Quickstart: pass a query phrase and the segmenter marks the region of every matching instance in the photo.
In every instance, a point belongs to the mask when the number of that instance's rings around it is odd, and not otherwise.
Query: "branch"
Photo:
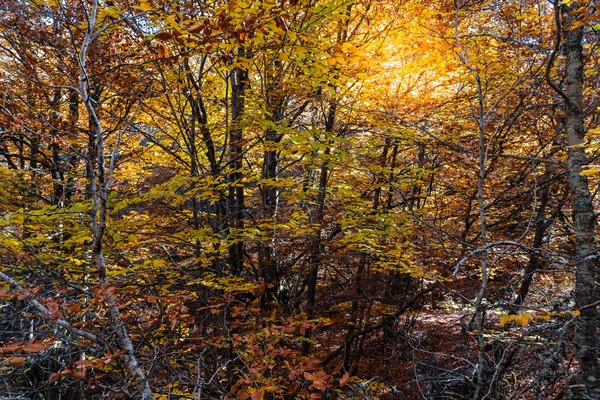
[[[60,318],[56,319],[54,314],[34,297],[28,297],[27,300],[42,316],[44,318],[48,320],[52,323],[64,329],[73,334],[100,344],[101,342],[97,336],[92,333],[74,327],[67,321]],[[11,277],[0,271],[0,278],[9,284],[13,288],[22,292],[23,287]]]
[[[384,112],[384,113],[398,120],[408,126],[417,129],[431,138],[435,140],[444,146],[449,148],[452,150],[472,155],[479,155],[479,151],[473,151],[460,145],[446,141],[435,134],[428,129],[416,123],[407,120],[396,113],[391,111]],[[561,161],[529,156],[523,156],[511,154],[494,154],[488,153],[487,158],[507,158],[553,164],[562,164]]]
[[[546,256],[538,249],[527,246],[517,242],[509,241],[498,241],[496,242],[490,243],[474,250],[464,257],[455,265],[454,269],[453,276],[457,275],[463,265],[470,259],[476,255],[483,253],[490,249],[490,248],[502,246],[513,246],[529,252],[534,253],[553,263],[564,265],[572,265],[562,258],[555,258]],[[591,254],[584,258],[576,261],[575,264],[592,259],[598,258],[597,254]]]
[[[572,103],[568,96],[551,78],[550,74],[556,58],[560,49],[560,45],[562,40],[561,30],[560,11],[559,0],[554,0],[553,4],[554,8],[554,17],[556,29],[556,37],[554,47],[549,59],[546,65],[545,74],[545,79],[551,88],[564,99],[567,104],[572,105]]]

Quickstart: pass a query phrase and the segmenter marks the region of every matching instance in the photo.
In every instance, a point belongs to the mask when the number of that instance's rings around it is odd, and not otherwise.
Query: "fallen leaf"
[[[342,387],[346,385],[350,380],[350,376],[349,372],[346,372],[340,379],[340,387]]]
[[[26,362],[26,358],[24,357],[13,357],[7,361],[8,364],[12,366],[18,367],[22,365]]]

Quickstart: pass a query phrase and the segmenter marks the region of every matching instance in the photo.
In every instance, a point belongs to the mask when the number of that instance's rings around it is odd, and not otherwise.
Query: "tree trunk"
[[[240,68],[235,68],[230,75],[230,81],[232,93],[232,127],[229,133],[230,137],[229,152],[229,160],[230,166],[228,203],[231,231],[234,236],[238,236],[238,231],[244,228],[244,188],[241,180],[243,176],[242,172],[243,150],[243,131],[240,125],[244,111],[245,103],[245,92],[247,81],[247,71]],[[240,273],[243,267],[243,244],[238,238],[234,237],[234,242],[229,245],[229,254],[230,266],[232,274],[237,275]],[[243,49],[239,48],[238,56],[243,56]]]
[[[280,274],[278,262],[276,256],[276,250],[274,246],[275,228],[279,195],[279,189],[275,183],[279,174],[279,150],[274,146],[282,140],[282,135],[272,128],[268,128],[265,133],[265,145],[266,149],[263,156],[262,178],[264,182],[262,190],[262,200],[263,216],[265,220],[271,227],[266,229],[265,239],[259,243],[259,257],[260,275],[266,285],[263,297],[261,303],[262,307],[267,307],[276,296],[279,284]],[[280,122],[283,118],[284,114],[284,104],[283,99],[273,94],[269,96],[273,101],[275,107],[271,113],[271,122],[276,123]]]
[[[91,181],[90,188],[92,201],[91,220],[92,246],[92,254],[100,284],[104,290],[111,328],[116,334],[118,345],[127,352],[124,356],[126,370],[133,379],[141,394],[141,400],[153,400],[154,398],[146,376],[139,364],[132,341],[123,321],[116,299],[109,290],[109,278],[103,250],[104,236],[107,224],[108,204],[108,198],[114,165],[114,158],[117,153],[118,147],[112,152],[110,165],[106,165],[104,135],[96,107],[89,90],[91,84],[87,67],[88,49],[97,36],[96,26],[95,26],[98,8],[98,1],[94,0],[88,22],[88,27],[79,54],[79,64],[80,68],[79,89],[82,101],[87,111],[90,123],[89,158],[88,162]],[[92,154],[95,158],[95,163],[92,158]]]
[[[307,282],[307,315],[309,319],[313,316],[316,297],[316,290],[318,277],[319,265],[321,261],[321,238],[323,226],[323,219],[326,194],[327,182],[331,172],[328,166],[328,160],[326,159],[322,162],[319,180],[319,189],[317,197],[317,209],[313,220],[311,221],[319,227],[313,235],[309,245],[311,254],[308,259],[309,271]],[[325,123],[325,130],[328,134],[333,132],[336,114],[336,104],[330,104]],[[308,355],[310,351],[310,341],[303,341],[302,346],[302,355]],[[312,333],[309,328],[305,333],[305,338],[310,339]],[[325,158],[330,154],[331,148],[328,147],[324,152]]]
[[[542,189],[540,199],[540,203],[536,212],[534,225],[535,231],[533,243],[532,245],[533,249],[540,249],[543,243],[544,236],[551,223],[546,218],[546,210],[550,196],[550,179],[552,175],[553,169],[550,165],[544,177],[544,181],[548,181]],[[538,253],[531,253],[524,274],[523,279],[519,288],[518,293],[511,311],[516,314],[519,306],[523,304],[529,292],[535,272],[543,267],[542,261]]]
[[[546,77],[550,85],[565,101],[566,106],[565,121],[565,129],[568,141],[568,178],[572,199],[572,215],[575,234],[575,252],[574,259],[576,266],[575,303],[581,314],[576,320],[576,329],[575,340],[577,357],[581,368],[588,398],[600,399],[600,372],[598,368],[598,353],[596,347],[597,313],[595,284],[598,274],[598,265],[595,256],[596,248],[594,236],[595,216],[587,177],[581,175],[582,167],[588,164],[588,159],[583,145],[585,133],[583,103],[584,65],[583,42],[584,24],[581,20],[586,13],[581,11],[577,12],[581,5],[574,3],[564,7],[561,21],[559,1],[555,1],[555,22],[557,26],[557,35],[555,49],[547,68]],[[566,59],[566,93],[550,79],[550,70],[561,41],[561,33],[564,34],[564,42],[563,52]]]

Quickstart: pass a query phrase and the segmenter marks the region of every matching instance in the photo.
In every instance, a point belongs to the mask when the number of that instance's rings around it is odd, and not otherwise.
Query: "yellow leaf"
[[[135,9],[138,9],[142,11],[149,11],[153,10],[153,8],[151,4],[150,4],[148,0],[142,0],[139,5],[140,6],[134,6]]]
[[[598,166],[593,165],[589,165],[584,167],[586,168],[581,172],[580,173],[581,176],[594,176],[600,174],[600,167]]]
[[[595,133],[600,133],[600,128],[596,128],[594,129],[590,129],[589,128],[588,133],[597,134]]]
[[[529,322],[533,320],[531,313],[524,313],[517,316],[513,319],[516,323],[524,327],[524,326],[528,325]]]
[[[552,314],[547,312],[539,312],[536,314],[536,318],[540,318],[544,320],[550,320],[552,316]]]
[[[352,44],[348,42],[345,42],[342,46],[341,48],[343,52],[351,52],[357,48]]]
[[[504,326],[510,319],[509,315],[505,314],[503,314],[500,318],[500,322],[499,322],[501,327],[505,327]]]

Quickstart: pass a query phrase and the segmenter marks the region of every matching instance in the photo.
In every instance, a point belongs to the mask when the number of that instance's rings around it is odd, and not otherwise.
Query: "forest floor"
[[[468,328],[473,312],[468,295],[475,297],[478,285],[471,280],[463,279],[451,282],[444,289],[442,299],[427,305],[417,313],[403,316],[398,323],[397,336],[393,338],[386,338],[381,334],[366,343],[365,357],[358,370],[371,371],[371,377],[375,376],[390,386],[389,399],[458,399],[471,397],[463,397],[462,393],[469,393],[473,388],[477,365],[477,348],[475,332]],[[564,325],[564,321],[546,321],[538,327],[531,326],[502,329],[499,322],[500,316],[509,312],[498,307],[486,311],[486,352],[492,353],[498,348],[517,357],[519,361],[529,366],[519,378],[519,384],[514,383],[515,388],[533,384],[535,368],[535,357],[528,357],[515,351],[519,339],[539,340],[540,355],[546,348],[545,341],[554,339],[560,326]],[[568,301],[573,286],[570,277],[548,273],[538,275],[527,300],[528,308],[524,308],[524,312],[531,310],[564,310],[574,307]],[[509,286],[505,281],[491,281],[488,292],[491,298],[504,298]],[[576,366],[571,349],[567,349],[562,361],[572,368]]]

